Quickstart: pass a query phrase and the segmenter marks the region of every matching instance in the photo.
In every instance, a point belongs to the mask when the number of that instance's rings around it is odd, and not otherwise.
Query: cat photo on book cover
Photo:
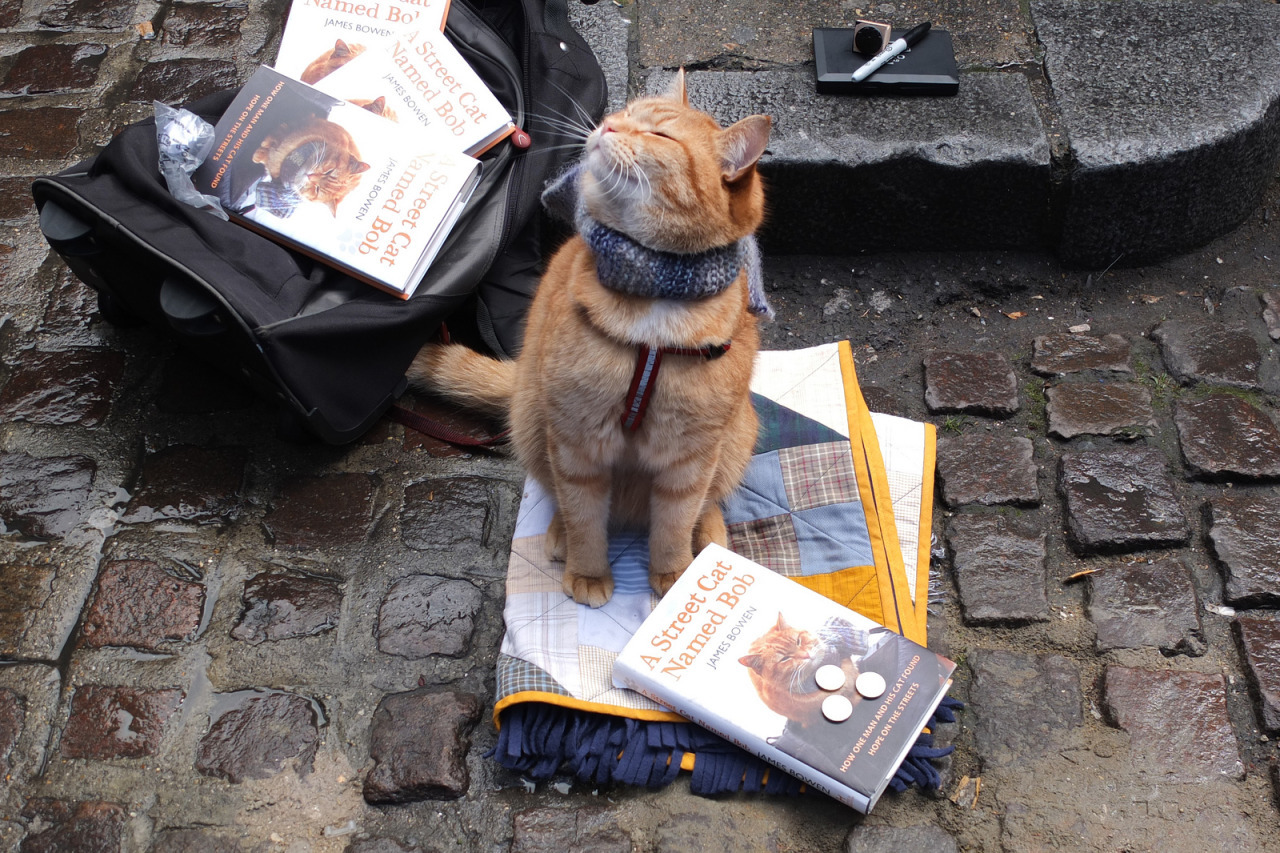
[[[891,685],[908,664],[913,651],[907,644],[886,642],[897,635],[881,625],[864,630],[841,618],[828,618],[819,626],[806,626],[802,619],[789,619],[780,611],[775,622],[749,646],[737,662],[745,668],[757,697],[767,709],[783,719],[774,724],[778,733],[769,738],[771,745],[801,761],[834,776],[845,754],[877,704],[861,696],[855,688],[856,677],[865,672],[877,672]],[[823,715],[823,701],[834,693],[845,696],[854,708],[847,721],[832,722]],[[819,668],[829,665],[839,666],[844,676],[843,686],[832,692],[820,688],[815,677]]]
[[[249,157],[237,156],[232,162],[228,179],[219,183],[218,196],[226,209],[244,215],[259,211],[284,220],[310,205],[335,218],[339,206],[358,185],[370,167],[363,159],[350,132],[331,116],[346,105],[341,100],[315,93],[307,96],[289,88],[275,94],[270,115],[273,124]]]

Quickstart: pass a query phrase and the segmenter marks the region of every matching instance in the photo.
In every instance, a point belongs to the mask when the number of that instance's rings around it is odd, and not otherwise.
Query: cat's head
[[[304,83],[313,84],[344,65],[364,52],[364,45],[357,43],[348,43],[341,39],[336,39],[333,47],[326,51],[311,62],[303,72],[300,78]]]
[[[342,146],[316,146],[312,162],[299,171],[296,187],[299,194],[306,200],[324,204],[336,217],[338,204],[361,182],[360,175],[370,168],[368,164],[361,161],[356,153],[345,150]]]
[[[775,625],[764,634],[752,642],[748,654],[739,658],[739,663],[759,675],[763,680],[781,687],[792,683],[792,677],[800,669],[809,665],[819,645],[818,639],[812,632],[790,626],[780,612]]]
[[[654,249],[687,253],[727,245],[755,231],[764,217],[763,186],[755,166],[767,144],[772,120],[764,115],[752,115],[724,129],[711,116],[688,106],[682,69],[667,95],[637,99],[619,112],[607,116],[587,138],[585,168],[580,190],[592,218]]]

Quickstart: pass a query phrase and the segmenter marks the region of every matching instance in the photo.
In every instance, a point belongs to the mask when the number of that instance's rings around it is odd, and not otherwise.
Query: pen
[[[888,62],[904,52],[909,48],[919,42],[927,33],[931,26],[931,22],[924,22],[907,31],[905,35],[893,42],[881,52],[869,60],[855,71],[852,76],[853,82],[861,82]]]

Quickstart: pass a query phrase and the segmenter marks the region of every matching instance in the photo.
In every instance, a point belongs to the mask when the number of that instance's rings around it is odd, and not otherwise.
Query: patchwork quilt
[[[935,439],[932,425],[868,411],[860,390],[848,342],[797,350],[760,352],[751,389],[761,424],[756,449],[744,482],[724,507],[731,549],[790,577],[924,645],[925,641]],[[494,756],[503,764],[533,775],[551,773],[568,758],[580,774],[657,784],[672,778],[681,766],[692,770],[709,745],[706,737],[681,730],[682,718],[634,692],[611,686],[612,661],[657,602],[647,578],[647,531],[617,533],[609,544],[615,586],[613,598],[598,610],[577,604],[560,589],[563,565],[546,559],[543,544],[554,509],[552,497],[530,479],[526,484],[511,549],[506,589],[505,632],[498,664],[495,721],[502,736]],[[614,754],[642,742],[648,746],[642,774],[619,774]],[[752,786],[733,769],[727,790]],[[638,730],[636,722],[675,725]]]

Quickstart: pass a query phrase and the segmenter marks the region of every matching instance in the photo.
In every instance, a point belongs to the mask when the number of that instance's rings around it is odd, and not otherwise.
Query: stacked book
[[[323,0],[294,0],[274,67],[261,67],[240,90],[215,127],[213,152],[192,177],[198,190],[216,197],[233,220],[403,299],[409,298],[441,247],[480,180],[481,164],[477,157],[515,131],[513,119],[442,30],[449,3],[438,0],[384,0],[370,5],[332,4]]]

